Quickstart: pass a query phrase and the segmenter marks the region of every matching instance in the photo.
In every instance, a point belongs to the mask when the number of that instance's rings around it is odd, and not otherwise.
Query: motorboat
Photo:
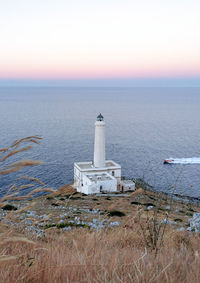
[[[172,159],[166,159],[162,162],[165,164],[173,164],[174,160]]]

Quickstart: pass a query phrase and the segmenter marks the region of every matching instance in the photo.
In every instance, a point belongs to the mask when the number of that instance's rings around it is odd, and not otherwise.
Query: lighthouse
[[[104,119],[101,113],[97,116],[97,119],[95,123],[95,131],[94,150],[94,167],[96,168],[105,167],[105,124]]]
[[[97,117],[95,123],[94,149],[93,161],[78,162],[74,163],[74,186],[77,190],[79,192],[86,194],[99,194],[107,192],[111,193],[112,192],[131,190],[135,189],[135,185],[132,181],[126,182],[121,180],[121,166],[112,160],[106,160],[105,147],[105,123],[104,118],[101,113]]]

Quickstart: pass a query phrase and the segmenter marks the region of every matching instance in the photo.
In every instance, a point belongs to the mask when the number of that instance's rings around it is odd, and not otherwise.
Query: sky
[[[0,81],[5,82],[25,80],[63,81],[67,80],[71,82],[98,81],[139,82],[154,82],[155,80],[177,82],[200,85],[200,0],[55,0],[0,0]]]

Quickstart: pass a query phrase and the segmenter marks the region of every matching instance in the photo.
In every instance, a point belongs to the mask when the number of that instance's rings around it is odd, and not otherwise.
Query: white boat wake
[[[200,157],[193,157],[191,158],[169,158],[170,161],[171,159],[171,162],[169,163],[174,164],[200,164]]]

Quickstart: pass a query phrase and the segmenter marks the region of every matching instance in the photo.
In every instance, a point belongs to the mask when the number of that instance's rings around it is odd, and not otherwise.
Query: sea
[[[80,161],[89,161],[93,159],[94,136],[94,124],[98,114],[102,112],[106,125],[106,157],[115,161],[121,165],[123,176],[129,179],[142,178],[152,186],[155,190],[169,193],[173,192],[180,195],[200,198],[200,88],[163,88],[157,88],[92,87],[0,87],[0,148],[4,148],[12,144],[16,140],[26,136],[39,135],[43,137],[40,145],[34,144],[32,150],[15,155],[7,159],[7,163],[0,161],[0,170],[11,163],[23,159],[38,159],[43,161],[42,165],[26,168],[18,172],[7,175],[0,175],[0,196],[7,192],[11,185],[20,186],[20,176],[24,175],[38,178],[48,186],[57,189],[63,185],[73,183],[73,163]],[[163,159],[174,159],[174,164],[163,164]],[[24,193],[31,189],[26,188]]]

